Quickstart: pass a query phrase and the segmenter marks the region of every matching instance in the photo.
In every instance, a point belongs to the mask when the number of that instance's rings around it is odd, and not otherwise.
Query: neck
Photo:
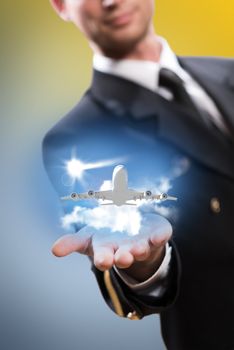
[[[158,62],[160,59],[162,48],[162,46],[157,36],[154,31],[153,26],[150,28],[148,32],[143,39],[136,44],[130,51],[123,52],[122,54],[112,52],[108,52],[99,47],[92,45],[94,52],[99,53],[107,57],[109,57],[113,59],[127,59],[142,60],[149,61]]]

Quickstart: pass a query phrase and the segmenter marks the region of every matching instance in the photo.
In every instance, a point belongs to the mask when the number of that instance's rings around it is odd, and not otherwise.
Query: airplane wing
[[[67,196],[63,197],[60,198],[63,200],[71,200],[76,201],[84,199],[95,199],[108,200],[113,201],[113,192],[112,190],[100,191],[93,191],[91,190],[86,193],[78,193],[74,192]],[[176,202],[177,198],[173,196],[169,196],[169,195],[165,193],[157,194],[152,194],[151,191],[141,192],[135,190],[129,189],[128,192],[128,199],[127,197],[126,201],[141,199],[140,200],[144,199],[149,200],[161,200],[159,201],[172,200]],[[134,204],[130,204],[128,205],[132,205]]]
[[[132,189],[128,189],[128,199],[126,200],[131,200],[144,199],[145,194],[144,192],[140,192]]]
[[[169,195],[165,193],[160,193],[162,194],[155,194],[157,195],[150,194],[152,195],[147,195],[146,194],[145,199],[158,200],[162,201],[171,200],[176,201],[177,199],[177,197],[171,196],[169,196]]]
[[[76,201],[84,199],[89,199],[90,197],[91,196],[87,193],[78,193],[75,192],[71,193],[71,194],[67,196],[61,197],[61,200],[71,200]]]
[[[168,200],[172,200],[176,201],[177,199],[177,198],[173,196],[169,196],[169,195],[165,193],[157,194],[152,194],[152,192],[148,190],[144,192],[139,192],[132,189],[129,189],[128,196],[128,200],[135,200],[140,199],[140,200],[144,199],[149,200],[158,200],[163,201]]]
[[[71,200],[76,201],[84,199],[96,199],[109,200],[113,200],[112,191],[113,190],[103,191],[98,191],[96,192],[91,190],[86,193],[78,193],[74,192],[67,196],[61,197],[61,200]]]
[[[113,191],[111,190],[107,190],[105,191],[100,191],[94,192],[94,197],[95,199],[108,200],[113,200]]]

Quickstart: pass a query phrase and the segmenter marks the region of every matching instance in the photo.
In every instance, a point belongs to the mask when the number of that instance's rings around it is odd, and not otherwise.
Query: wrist
[[[154,251],[153,251],[147,259],[143,261],[137,261],[132,264],[129,268],[123,269],[124,273],[125,273],[130,277],[138,281],[138,282],[142,282],[148,279],[149,278],[157,271],[161,264],[164,258],[165,254],[165,246],[163,246]]]

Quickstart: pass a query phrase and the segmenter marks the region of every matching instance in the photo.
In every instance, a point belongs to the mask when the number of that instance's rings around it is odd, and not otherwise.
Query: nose
[[[117,3],[119,3],[123,0],[104,0],[102,1],[102,5],[104,8],[108,8],[113,7],[117,5],[119,4]]]

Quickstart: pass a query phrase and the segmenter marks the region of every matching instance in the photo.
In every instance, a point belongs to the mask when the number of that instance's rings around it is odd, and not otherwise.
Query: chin
[[[113,32],[114,33],[109,33],[105,36],[99,36],[97,43],[104,53],[106,55],[111,57],[120,58],[131,52],[142,40],[145,36],[147,32],[146,30],[139,30],[139,26],[138,28],[131,27],[133,28],[122,28]],[[102,40],[99,39],[102,38]]]

